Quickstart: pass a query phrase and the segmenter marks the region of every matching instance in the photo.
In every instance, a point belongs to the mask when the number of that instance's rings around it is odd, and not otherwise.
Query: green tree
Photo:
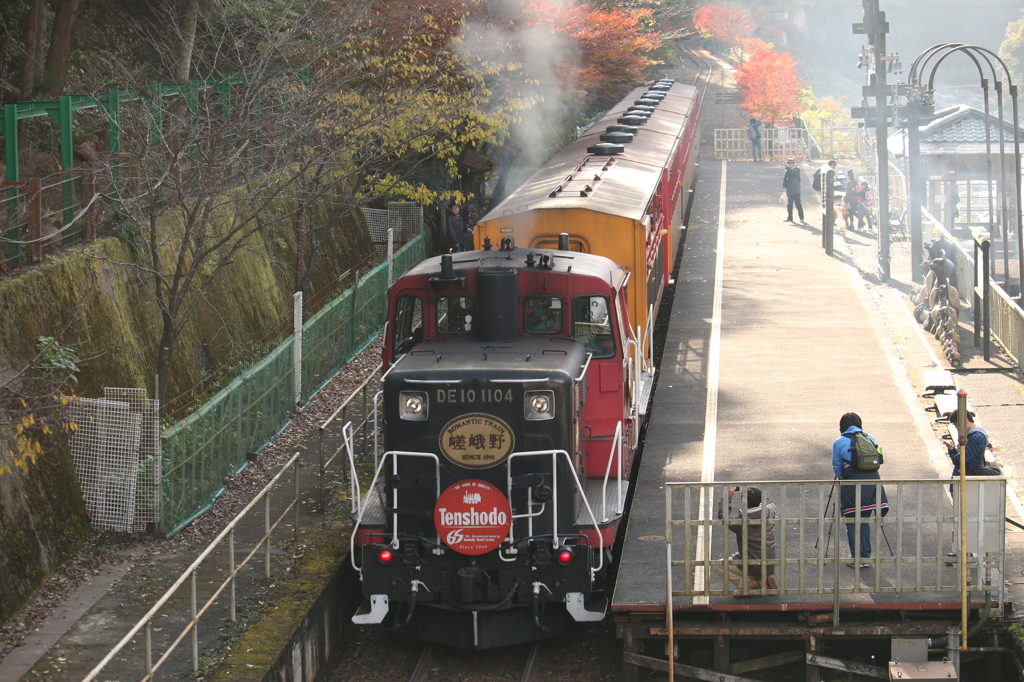
[[[1024,45],[1024,16],[1022,18],[1008,24],[1006,29],[1005,38],[999,49],[999,55],[1005,63],[1014,82],[1018,84],[1024,83]]]

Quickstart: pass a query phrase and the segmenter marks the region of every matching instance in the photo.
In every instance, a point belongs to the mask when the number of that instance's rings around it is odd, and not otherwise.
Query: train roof
[[[483,222],[533,210],[583,208],[606,214],[640,220],[656,189],[661,170],[667,165],[688,120],[692,116],[697,94],[696,87],[674,83],[648,120],[641,125],[632,142],[624,144],[624,152],[611,156],[588,154],[587,147],[600,143],[600,136],[639,99],[648,92],[648,88],[637,88],[610,110],[584,134],[559,152],[520,187],[482,218]]]
[[[620,286],[627,274],[617,263],[603,256],[572,251],[564,251],[545,249],[514,248],[510,250],[479,250],[452,254],[453,266],[456,276],[460,271],[471,270],[481,267],[512,267],[523,270],[531,269],[538,270],[546,269],[540,265],[541,256],[548,255],[551,266],[547,269],[556,273],[569,273],[600,278],[614,288]],[[424,259],[407,272],[403,277],[416,276],[437,277],[441,267],[441,256]],[[532,265],[528,260],[532,255]]]

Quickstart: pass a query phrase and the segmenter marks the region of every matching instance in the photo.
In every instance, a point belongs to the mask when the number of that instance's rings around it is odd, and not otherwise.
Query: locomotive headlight
[[[412,421],[426,421],[428,416],[429,408],[429,404],[427,394],[421,391],[402,391],[399,395],[399,409],[400,419]]]
[[[547,390],[541,391],[527,391],[524,396],[524,411],[526,420],[536,421],[553,419],[555,411],[555,404],[553,391]]]

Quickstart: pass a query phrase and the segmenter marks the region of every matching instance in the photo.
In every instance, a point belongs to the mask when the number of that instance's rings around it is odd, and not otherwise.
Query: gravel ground
[[[381,341],[380,337],[348,365],[297,414],[288,425],[260,454],[257,460],[240,473],[226,476],[223,481],[225,490],[210,510],[173,538],[159,540],[152,536],[107,532],[93,532],[77,555],[60,568],[22,609],[0,628],[0,660],[21,644],[28,635],[38,628],[55,609],[66,602],[71,594],[105,565],[115,565],[128,561],[135,561],[141,565],[153,565],[156,557],[173,553],[187,552],[201,548],[235,516],[237,512],[255,496],[295,450],[315,436],[316,429],[352,391],[375,370],[380,361]],[[153,601],[159,597],[159,593],[153,593]]]

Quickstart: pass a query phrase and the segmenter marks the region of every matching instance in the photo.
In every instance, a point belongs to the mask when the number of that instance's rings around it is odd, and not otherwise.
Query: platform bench
[[[926,393],[935,394],[943,394],[948,390],[956,390],[956,386],[951,371],[944,369],[930,370],[924,372],[924,380]]]

